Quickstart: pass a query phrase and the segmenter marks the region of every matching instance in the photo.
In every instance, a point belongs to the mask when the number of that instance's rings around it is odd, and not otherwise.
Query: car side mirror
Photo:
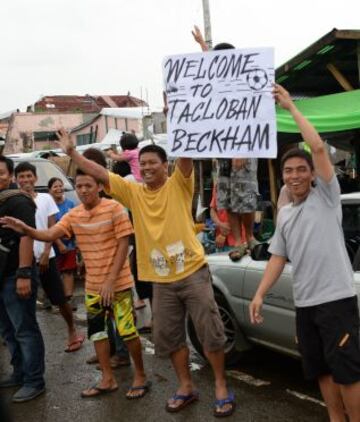
[[[269,244],[267,243],[261,243],[257,245],[251,250],[251,256],[253,260],[258,261],[267,261],[270,259],[271,255],[268,251]]]

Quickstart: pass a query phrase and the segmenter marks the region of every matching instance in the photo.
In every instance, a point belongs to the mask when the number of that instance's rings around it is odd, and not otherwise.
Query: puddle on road
[[[231,378],[239,380],[253,386],[258,387],[270,385],[271,383],[268,381],[263,380],[255,378],[252,376],[248,374],[239,371],[233,370],[229,370],[227,371],[226,372],[227,376],[231,377]]]
[[[315,403],[324,407],[326,407],[325,403],[320,400],[314,398],[298,392],[292,390],[286,389],[286,392],[302,400],[306,400]]]
[[[140,337],[141,343],[144,350],[144,353],[148,355],[155,355],[155,347],[153,343],[151,341],[144,337]]]
[[[204,365],[198,364],[200,363],[190,362],[190,366],[189,364],[190,370],[192,372],[197,371],[202,369]]]
[[[155,355],[155,347],[153,343],[148,339],[145,337],[140,336],[140,338],[144,352],[144,354],[151,355]],[[191,353],[189,367],[192,372],[201,370],[204,366],[204,364],[197,362],[193,361],[193,356]]]

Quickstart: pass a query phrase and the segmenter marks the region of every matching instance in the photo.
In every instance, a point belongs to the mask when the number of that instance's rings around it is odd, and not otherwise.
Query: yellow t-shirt
[[[180,280],[189,276],[203,266],[206,262],[203,248],[195,234],[191,211],[194,186],[194,174],[186,179],[176,165],[175,171],[162,187],[154,191],[150,190],[143,184],[132,183],[110,172],[110,189],[108,193],[132,212],[136,240],[138,276],[139,280],[166,283]]]

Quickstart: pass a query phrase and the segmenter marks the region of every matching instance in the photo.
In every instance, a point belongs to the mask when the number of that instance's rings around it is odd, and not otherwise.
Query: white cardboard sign
[[[240,49],[222,50],[191,54],[170,56],[166,57],[163,62],[164,84],[169,108],[167,117],[168,129],[168,152],[170,156],[202,158],[261,157],[277,157],[275,106],[271,91],[274,80],[274,68],[273,49],[269,48],[260,49]]]

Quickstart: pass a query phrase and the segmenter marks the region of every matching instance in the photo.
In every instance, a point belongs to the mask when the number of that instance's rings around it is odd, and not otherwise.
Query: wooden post
[[[270,183],[270,195],[273,211],[273,220],[276,221],[277,211],[277,202],[278,196],[276,178],[276,173],[275,169],[274,160],[269,159],[268,162],[269,181]]]
[[[355,141],[354,151],[355,157],[355,177],[359,177],[360,173],[360,146],[359,144],[360,140],[356,141],[358,142]],[[358,85],[360,88],[360,41],[357,41],[357,55],[358,75]]]
[[[333,76],[342,87],[345,91],[350,91],[354,89],[350,83],[346,78],[335,65],[334,65],[330,63],[327,66],[327,68]]]
[[[203,161],[201,160],[199,160],[199,190],[201,205],[204,206],[204,183],[203,166]]]

